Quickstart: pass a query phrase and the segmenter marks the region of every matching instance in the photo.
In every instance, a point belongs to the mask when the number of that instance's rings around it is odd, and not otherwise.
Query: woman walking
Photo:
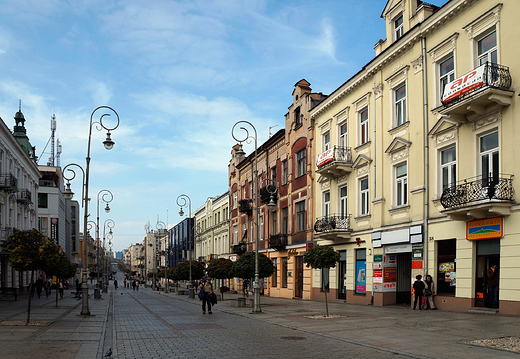
[[[434,288],[434,283],[432,279],[431,275],[427,275],[424,283],[425,285],[425,295],[426,301],[424,309],[428,309],[435,310],[437,309],[434,304],[433,300]]]
[[[213,293],[213,287],[209,279],[207,279],[205,284],[199,286],[199,291],[204,291],[202,296],[198,296],[201,298],[202,302],[202,310],[204,315],[206,312],[206,303],[207,305],[209,314],[212,314],[211,307],[211,302],[209,297],[210,293]]]

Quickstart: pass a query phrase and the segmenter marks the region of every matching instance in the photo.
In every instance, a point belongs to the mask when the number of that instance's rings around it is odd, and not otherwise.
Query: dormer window
[[[394,21],[394,29],[395,39],[396,41],[403,36],[404,31],[403,26],[403,17],[401,13]]]

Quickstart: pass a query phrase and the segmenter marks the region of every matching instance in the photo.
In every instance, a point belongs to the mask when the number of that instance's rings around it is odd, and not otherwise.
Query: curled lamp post
[[[184,207],[188,206],[189,212],[188,220],[189,230],[189,249],[188,253],[189,263],[189,298],[193,299],[194,297],[195,289],[192,284],[192,246],[192,238],[193,230],[191,220],[191,201],[190,197],[184,194],[180,194],[175,202],[179,205],[180,209],[179,214],[181,217],[184,216],[183,206]]]
[[[166,224],[158,219],[156,224],[156,228],[157,230],[159,235],[161,235],[161,232],[166,229]],[[157,242],[156,240],[155,247],[155,253],[154,257],[155,263],[155,274],[158,278],[158,274],[160,265],[160,263],[158,267],[157,262]],[[166,269],[167,265],[166,258],[165,256],[165,267],[164,271],[165,281],[166,279]],[[165,285],[165,294],[167,291],[167,285]],[[156,285],[155,282],[154,285]],[[162,252],[162,247],[161,250]]]
[[[63,176],[67,181],[67,187],[64,193],[64,197],[71,199],[73,194],[70,190],[69,181],[75,177],[75,173],[72,169],[68,169],[74,174],[68,179],[65,174],[66,170],[69,166],[78,166],[83,172],[83,196],[82,200],[84,209],[84,220],[83,222],[84,228],[83,232],[84,236],[84,244],[82,260],[82,306],[81,315],[90,315],[90,311],[88,305],[88,294],[87,271],[86,264],[87,266],[87,233],[88,211],[88,203],[89,199],[88,195],[89,185],[90,151],[93,125],[96,125],[96,130],[100,131],[105,130],[107,131],[107,135],[106,140],[102,142],[107,150],[111,150],[115,144],[111,137],[111,131],[115,130],[120,124],[119,116],[115,110],[107,106],[100,106],[93,111],[90,117],[89,133],[86,160],[86,166],[84,172],[82,167],[76,164],[68,164],[63,170]],[[116,127],[108,127],[103,124],[103,118],[106,116],[110,116],[110,113],[106,113],[107,110],[114,113],[117,119]],[[99,110],[102,110],[103,114],[100,116],[99,121],[93,121],[94,114]]]
[[[104,281],[103,285],[104,285],[103,291],[106,292],[108,291],[108,273],[109,267],[107,258],[106,253],[106,249],[105,242],[107,238],[109,241],[110,246],[111,245],[111,241],[113,237],[113,233],[112,228],[116,227],[115,226],[115,222],[111,219],[107,219],[104,223],[103,232],[103,242],[104,264]],[[108,233],[106,233],[106,228],[110,229]]]
[[[257,142],[257,138],[258,138],[256,129],[249,121],[238,121],[233,127],[231,132],[232,136],[240,145],[240,149],[236,153],[238,159],[241,160],[245,157],[245,153],[242,148],[242,142],[251,143],[254,139],[255,151],[255,155],[254,168],[252,182],[253,187],[252,192],[255,198],[255,228],[256,226],[255,235],[255,278],[253,286],[254,290],[254,295],[253,312],[256,313],[261,312],[260,301],[259,265],[258,257],[259,253],[258,243],[259,239],[259,229],[258,224],[259,220],[258,185],[258,172],[257,165],[258,161],[257,150],[258,149]],[[235,128],[240,125],[239,129],[245,132],[245,137],[237,138],[235,134]],[[247,128],[242,126],[250,126],[254,132],[254,136],[250,134]]]
[[[101,248],[101,245],[99,229],[99,206],[100,200],[105,203],[106,203],[105,210],[106,213],[109,213],[110,211],[109,203],[113,200],[113,195],[108,189],[103,189],[98,192],[97,197],[97,224],[96,241],[98,248]],[[100,269],[100,273],[104,270],[104,266],[100,266],[101,261],[100,252],[98,249],[97,254],[97,264]],[[106,249],[103,243],[103,251]],[[96,285],[98,288],[99,279]]]

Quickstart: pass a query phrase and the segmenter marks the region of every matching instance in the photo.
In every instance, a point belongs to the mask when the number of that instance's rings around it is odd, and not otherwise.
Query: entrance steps
[[[467,309],[469,310],[468,311],[472,313],[489,314],[496,314],[500,311],[496,308],[477,307],[471,307]]]

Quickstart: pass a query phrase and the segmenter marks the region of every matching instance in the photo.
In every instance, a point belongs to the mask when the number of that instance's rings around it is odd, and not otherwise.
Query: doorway
[[[412,284],[411,275],[411,253],[401,253],[397,255],[397,268],[396,299],[396,304],[411,304],[411,282]]]
[[[295,259],[295,292],[294,294],[296,298],[302,298],[303,294],[303,257],[301,256],[296,256]]]
[[[493,306],[492,299],[488,293],[488,288],[489,279],[487,275],[488,270],[495,265],[497,266],[497,271],[499,271],[500,265],[500,239],[493,239],[491,240],[482,240],[477,242],[477,263],[476,268],[477,268],[475,288],[476,291],[475,296],[475,306],[478,307],[498,308],[499,298],[499,285],[497,291],[497,300],[496,305]],[[496,273],[499,277],[499,272]]]
[[[340,255],[340,260],[338,264],[338,299],[341,299],[346,300],[346,288],[345,284],[346,278],[346,251],[339,251]]]

